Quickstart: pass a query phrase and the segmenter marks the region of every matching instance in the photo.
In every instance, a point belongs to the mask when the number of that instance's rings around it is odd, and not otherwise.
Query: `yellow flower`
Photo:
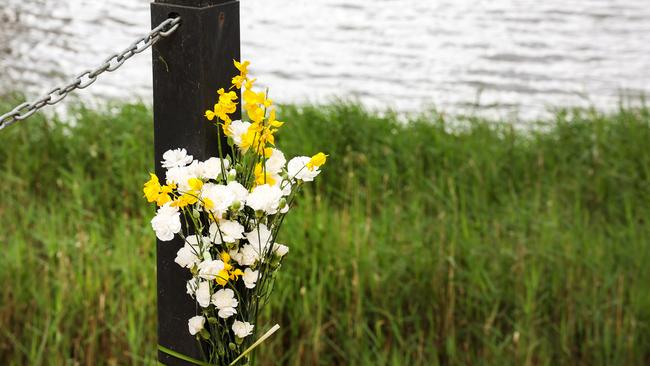
[[[272,177],[272,175],[265,171],[264,167],[263,167],[262,163],[257,163],[254,170],[255,180],[255,184],[258,185],[262,185],[267,184],[272,186],[276,184],[276,180]]]
[[[284,123],[285,122],[277,121],[276,118],[276,113],[275,109],[274,109],[270,111],[269,118],[268,117],[269,126],[273,127],[277,127],[277,128],[281,127]]]
[[[175,183],[172,183],[167,185],[161,186],[161,193],[166,194],[170,193],[174,190],[172,189],[176,189],[177,187]]]
[[[249,119],[255,123],[261,124],[265,116],[263,108],[259,107],[259,105],[257,104],[247,104],[245,107]]]
[[[240,71],[240,75],[238,75],[232,78],[232,83],[237,89],[241,89],[243,83],[244,84],[248,79],[248,67],[251,63],[249,61],[245,61],[241,63],[235,60],[233,60],[235,67]]]
[[[328,156],[321,152],[319,152],[319,153],[311,157],[310,161],[305,165],[310,171],[313,171],[315,167],[319,167],[325,164]]]
[[[240,71],[241,75],[246,77],[248,73],[248,67],[250,64],[250,62],[249,61],[245,61],[242,63],[239,62],[235,60],[233,60],[235,67]]]
[[[229,254],[225,252],[220,253],[220,258],[224,264],[224,269],[219,272],[215,280],[219,285],[224,286],[228,283],[228,280],[236,280],[238,277],[243,275],[243,272],[239,269],[235,269],[230,263],[231,258]]]
[[[232,121],[228,115],[234,113],[237,109],[237,103],[233,101],[237,99],[237,93],[233,91],[227,92],[222,88],[218,90],[219,99],[216,105],[215,103],[213,110],[207,110],[205,113],[205,117],[210,121],[214,120],[215,117],[217,117],[223,121],[228,124]],[[228,129],[224,129],[225,132]]]
[[[161,194],[157,196],[156,202],[157,206],[161,207],[162,206],[171,201],[172,200],[170,195],[168,194]]]
[[[203,181],[197,178],[191,178],[188,180],[188,184],[192,190],[193,191],[200,191],[203,186]]]
[[[198,202],[198,198],[195,196],[191,194],[186,193],[178,197],[173,203],[172,201],[172,206],[180,208],[182,208],[195,203]]]
[[[155,202],[158,197],[160,193],[161,187],[158,177],[154,174],[150,172],[150,180],[145,183],[144,186],[143,191],[148,202]]]
[[[172,200],[170,193],[176,188],[176,184],[165,185],[161,186],[158,177],[154,174],[150,173],[150,180],[145,183],[144,186],[143,191],[148,202],[156,202],[157,206],[162,206],[168,202]]]
[[[209,210],[213,209],[215,205],[214,206],[214,202],[211,199],[206,197],[207,198],[203,198],[202,202],[203,202],[204,207]],[[209,216],[212,218],[212,215]]]

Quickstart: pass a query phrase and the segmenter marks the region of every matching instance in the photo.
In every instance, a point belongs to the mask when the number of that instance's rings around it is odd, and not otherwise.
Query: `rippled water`
[[[525,118],[538,116],[550,106],[595,105],[604,109],[616,106],[621,95],[634,96],[650,92],[650,7],[647,0],[548,0],[544,1],[500,0],[481,1],[477,0],[242,0],[242,54],[254,61],[254,74],[271,87],[274,99],[283,102],[323,101],[334,97],[355,98],[372,107],[391,107],[403,111],[414,111],[434,105],[448,112],[466,111],[478,104],[482,112],[504,115],[514,112]],[[30,95],[39,94],[102,60],[111,53],[122,49],[149,29],[149,0],[3,0],[0,10],[0,88],[25,90]],[[137,98],[149,102],[151,95],[150,52],[130,60],[119,72],[105,76],[90,88],[77,94],[86,100],[127,99]]]

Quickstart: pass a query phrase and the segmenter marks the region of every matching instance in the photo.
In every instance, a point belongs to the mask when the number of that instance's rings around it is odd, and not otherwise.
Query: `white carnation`
[[[244,238],[244,233],[245,229],[243,225],[236,221],[224,220],[219,220],[218,224],[216,223],[212,223],[209,228],[210,236],[219,240],[223,239],[223,242],[228,243],[233,243],[237,240]]]
[[[203,173],[204,173],[203,177],[209,179],[218,179],[222,174],[222,159],[213,157],[203,162]],[[224,159],[223,162],[224,169],[228,169],[229,165],[229,161]]]
[[[185,167],[184,166],[186,173],[189,177],[193,177],[201,179],[204,178],[205,173],[204,168],[204,163],[197,160],[194,160],[189,166]]]
[[[240,203],[242,208],[245,204],[249,193],[247,189],[242,185],[239,183],[235,181],[234,181],[227,184],[227,187],[235,197],[235,201]]]
[[[218,316],[225,319],[237,313],[236,309],[238,302],[234,295],[233,289],[221,289],[212,295],[212,303],[219,311]]]
[[[191,318],[188,321],[188,325],[189,331],[191,335],[195,335],[204,329],[205,319],[203,316],[196,316]]]
[[[258,228],[254,228],[250,233],[246,233],[246,238],[251,245],[257,250],[260,255],[264,253],[270,244],[272,233],[265,224],[259,224]]]
[[[243,280],[245,285],[248,289],[252,289],[255,288],[257,280],[259,275],[259,271],[255,270],[251,270],[250,268],[246,268],[242,277],[242,281]]]
[[[280,199],[282,198],[282,192],[277,185],[272,187],[266,184],[255,187],[248,196],[245,204],[256,211],[262,211],[268,214],[273,214],[277,213]]]
[[[220,260],[205,260],[198,264],[199,273],[199,277],[205,279],[210,280],[214,280],[217,276],[224,268],[224,263]]]
[[[286,159],[283,153],[279,149],[272,148],[272,152],[270,156],[266,161],[265,166],[266,164],[266,172],[269,174],[276,175],[280,173],[286,163]]]
[[[241,266],[251,266],[255,264],[259,260],[260,256],[258,250],[250,244],[246,244],[241,247],[239,251],[235,255],[231,255],[231,259],[232,258]]]
[[[247,322],[243,322],[236,320],[235,320],[232,326],[232,329],[235,335],[239,338],[244,338],[249,335],[252,334],[254,327],[255,326]]]
[[[211,301],[210,287],[210,283],[207,281],[200,281],[195,293],[196,300],[201,307],[205,308],[209,306]]]
[[[189,170],[189,167],[174,167],[169,169],[166,173],[166,184],[176,184],[180,192],[187,192],[191,190],[188,181],[192,178],[198,178],[196,169]]]
[[[214,206],[210,210],[216,218],[220,219],[230,206],[235,202],[236,196],[227,186],[210,183],[203,184],[203,187],[201,193],[201,200],[209,199]]]
[[[189,165],[193,160],[193,156],[187,154],[187,150],[183,148],[181,149],[174,149],[166,151],[163,155],[162,167],[167,168],[179,167]]]
[[[174,234],[178,233],[181,229],[180,213],[176,207],[172,207],[170,203],[167,203],[159,209],[156,215],[151,221],[151,225],[157,236],[161,241],[170,241],[174,238]]]
[[[176,263],[182,267],[187,268],[191,268],[195,265],[199,263],[201,260],[195,251],[190,245],[186,244],[178,251],[175,260]]]
[[[306,165],[311,159],[310,157],[300,156],[301,157],[296,157],[290,160],[287,166],[288,175],[292,179],[296,179],[301,180],[306,182],[313,181],[316,176],[320,173],[319,167],[314,167],[310,170]]]
[[[204,260],[212,259],[209,250],[211,245],[209,237],[202,237],[202,245],[199,245],[199,237],[195,235],[191,235],[186,238],[186,243],[177,253],[175,260],[176,263],[185,268],[190,268]]]

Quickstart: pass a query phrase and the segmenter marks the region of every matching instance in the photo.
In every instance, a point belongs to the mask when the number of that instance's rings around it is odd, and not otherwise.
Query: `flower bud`
[[[234,211],[238,211],[241,207],[241,202],[239,201],[235,201],[230,207],[230,209]]]
[[[237,171],[235,169],[231,169],[228,173],[228,182],[231,182],[236,180]]]

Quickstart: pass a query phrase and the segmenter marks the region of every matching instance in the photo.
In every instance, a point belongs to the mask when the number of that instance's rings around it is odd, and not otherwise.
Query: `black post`
[[[181,16],[181,26],[170,37],[160,40],[153,48],[154,141],[156,174],[163,180],[165,171],[161,166],[162,154],[170,148],[185,148],[196,159],[204,160],[218,154],[217,129],[203,117],[205,109],[211,109],[217,99],[217,88],[229,89],[231,78],[238,72],[233,65],[233,59],[240,60],[240,41],[239,2],[235,0],[156,0],[151,6],[153,27],[171,16]],[[190,357],[201,359],[201,353],[195,338],[189,334],[187,321],[195,314],[195,303],[186,293],[186,282],[190,277],[189,272],[175,263],[176,252],[183,244],[181,239],[177,238],[170,242],[157,242],[158,343],[163,346]],[[159,351],[158,356],[161,363],[170,366],[191,364]],[[239,110],[233,118],[239,118]],[[227,147],[225,141],[222,146]]]

